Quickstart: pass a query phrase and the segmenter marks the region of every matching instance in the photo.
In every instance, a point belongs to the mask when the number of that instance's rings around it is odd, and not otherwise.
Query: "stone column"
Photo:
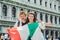
[[[45,14],[41,14],[43,15],[43,20],[45,23]]]
[[[40,14],[41,13],[37,12],[37,19],[40,20]]]
[[[59,24],[59,17],[57,17],[57,24]]]
[[[53,24],[55,24],[55,16],[53,16]]]
[[[0,17],[2,13],[2,4],[0,2]]]
[[[48,15],[48,22],[50,22],[50,15]]]

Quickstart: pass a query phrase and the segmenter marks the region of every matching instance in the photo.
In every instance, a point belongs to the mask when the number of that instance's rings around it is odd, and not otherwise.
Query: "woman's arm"
[[[39,25],[41,29],[45,29],[45,25],[46,27],[45,22],[41,22],[40,24],[39,22]]]
[[[41,26],[45,26],[52,27],[52,23],[50,22],[46,23],[41,20],[38,20],[39,23],[41,23]]]

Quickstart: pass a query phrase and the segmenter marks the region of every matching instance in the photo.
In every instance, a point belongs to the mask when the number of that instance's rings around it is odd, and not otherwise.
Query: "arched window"
[[[40,0],[40,5],[42,5],[42,0]]]
[[[27,1],[30,2],[30,0]]]
[[[54,33],[53,30],[51,30],[51,34],[49,35],[53,36]]]
[[[57,24],[57,16],[55,16],[55,24]]]
[[[55,37],[57,40],[58,36],[58,31],[56,31],[55,33]]]
[[[59,18],[59,25],[60,23],[60,16]]]
[[[54,5],[54,9],[56,10],[56,5]]]
[[[37,17],[37,12],[34,12],[36,17]]]
[[[41,11],[40,14],[40,20],[43,20],[43,15]]]
[[[7,6],[5,5],[4,4],[2,8],[3,16],[7,16]]]
[[[47,23],[48,21],[48,14],[45,14],[45,19]]]
[[[49,34],[49,30],[44,31],[46,32],[46,36],[47,35]]]
[[[36,0],[34,0],[35,5],[36,4]]]
[[[16,8],[14,6],[12,9],[12,17],[16,17]]]
[[[45,2],[45,7],[47,7],[47,2]]]
[[[23,11],[23,8],[19,9],[22,11]]]
[[[26,12],[30,12],[30,8],[29,10]]]
[[[51,9],[52,5],[50,2],[50,7]]]
[[[53,18],[51,14],[50,16],[50,18],[51,24],[53,22]]]

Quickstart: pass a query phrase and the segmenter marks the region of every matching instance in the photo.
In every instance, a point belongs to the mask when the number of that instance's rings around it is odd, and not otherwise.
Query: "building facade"
[[[46,27],[46,28],[43,32],[44,36],[46,37],[48,34],[53,36],[54,39],[57,39],[60,35],[60,0],[0,0],[0,33],[6,33],[6,28],[9,27],[13,27],[14,24],[17,20],[17,14],[21,11],[25,11],[26,13],[30,12],[34,12],[36,14],[37,18],[38,19],[39,19],[47,23],[51,22],[52,24],[52,26],[51,27],[47,26]]]

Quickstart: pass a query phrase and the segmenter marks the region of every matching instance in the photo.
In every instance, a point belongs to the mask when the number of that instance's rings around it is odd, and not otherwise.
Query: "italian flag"
[[[28,26],[28,24],[25,25],[20,27],[9,29],[7,29],[7,31],[11,39],[12,40],[27,40],[29,36],[30,32]],[[45,40],[45,39],[41,31],[40,27],[41,26],[37,27],[32,37],[31,36],[31,40]]]

